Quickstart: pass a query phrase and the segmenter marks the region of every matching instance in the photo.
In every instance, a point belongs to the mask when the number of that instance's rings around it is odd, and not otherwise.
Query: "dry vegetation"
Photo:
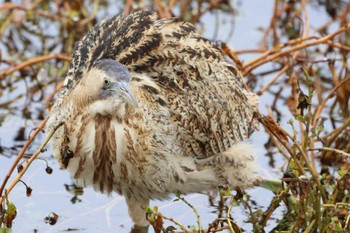
[[[159,213],[156,207],[150,208],[148,217],[157,232],[169,232],[176,228],[182,232],[216,232],[228,229],[232,232],[242,232],[241,226],[231,216],[231,210],[239,205],[249,210],[247,218],[255,232],[263,232],[274,211],[282,205],[286,208],[272,232],[350,232],[350,78],[348,65],[350,48],[350,5],[347,1],[307,0],[275,0],[273,16],[268,27],[263,29],[260,46],[238,51],[231,50],[229,45],[223,44],[223,51],[245,76],[246,86],[261,95],[273,96],[266,105],[268,114],[258,116],[267,134],[266,151],[272,165],[276,160],[285,162],[281,164],[273,164],[284,173],[284,189],[276,194],[268,208],[256,211],[248,195],[238,188],[232,197],[224,190],[220,190],[228,196],[220,199],[218,217],[208,226],[201,226],[200,219],[195,207],[188,204],[197,214],[198,222],[194,222],[195,230],[186,228],[174,219],[166,217],[167,213]],[[0,167],[8,171],[6,177],[0,179],[0,229],[11,228],[12,221],[16,216],[16,203],[10,203],[12,188],[19,182],[31,163],[45,147],[46,142],[30,157],[23,157],[27,148],[46,122],[47,108],[55,93],[61,86],[69,63],[74,42],[80,39],[97,21],[97,15],[105,15],[111,4],[104,0],[90,2],[61,0],[36,0],[18,4],[10,1],[0,4],[0,95],[13,92],[18,93],[11,99],[0,99],[0,125],[5,118],[17,114],[26,119],[43,119],[37,129],[33,131],[11,167]],[[115,13],[123,12],[126,14],[138,8],[144,8],[156,10],[160,17],[178,16],[197,25],[202,25],[202,16],[209,13],[226,15],[235,18],[237,10],[227,1],[214,0],[204,1],[171,0],[167,1],[154,0],[150,2],[128,0],[116,7]],[[324,10],[329,14],[329,21],[317,29],[311,30],[308,14],[308,8]],[[240,61],[240,55],[253,52],[257,56],[251,61]],[[278,125],[282,118],[289,118],[288,128]],[[17,91],[18,83],[26,84],[25,92]],[[15,103],[22,98],[27,98],[26,104],[19,106]],[[289,112],[280,112],[280,105],[288,106]],[[16,177],[12,182],[8,182],[10,175]],[[27,196],[31,195],[31,189],[27,186]],[[187,202],[181,195],[177,200]],[[29,162],[18,166],[23,159]]]

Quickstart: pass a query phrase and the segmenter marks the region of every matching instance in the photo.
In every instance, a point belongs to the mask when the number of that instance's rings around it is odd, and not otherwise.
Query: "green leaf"
[[[0,233],[12,233],[12,230],[7,228],[0,228]]]
[[[145,209],[147,214],[152,214],[153,213],[153,209],[151,207],[147,206],[146,209]]]
[[[337,171],[338,174],[341,178],[348,173],[348,169],[344,168],[342,168]]]
[[[225,189],[219,189],[220,196],[221,195],[225,197],[229,197],[232,196],[231,190]]]
[[[305,119],[304,116],[300,115],[296,115],[298,116],[295,116],[295,119],[300,122],[305,123]]]
[[[6,200],[6,207],[7,207],[3,218],[3,222],[4,222],[6,227],[9,228],[13,227],[12,226],[13,220],[16,218],[17,212],[16,206],[5,196]]]

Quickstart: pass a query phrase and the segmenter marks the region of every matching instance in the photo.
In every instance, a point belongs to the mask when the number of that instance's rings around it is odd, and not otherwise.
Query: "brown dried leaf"
[[[57,222],[59,216],[55,213],[53,212],[50,214],[44,219],[45,223],[47,223],[51,225],[55,225]]]
[[[339,104],[343,114],[345,118],[349,116],[349,108],[350,90],[350,81],[343,83],[344,84],[340,87],[336,93],[337,97],[337,100]]]
[[[153,225],[156,233],[160,232],[158,233],[160,233],[162,228],[163,228],[163,222],[164,224],[163,219],[161,213],[158,213],[157,218],[156,218],[154,223]]]
[[[266,128],[277,138],[281,141],[288,143],[288,138],[286,134],[284,132],[281,127],[272,117],[268,116],[261,116],[259,119],[259,120],[264,126]]]
[[[288,99],[287,97],[286,104],[292,114],[295,116],[297,115],[296,107],[297,105],[295,97],[292,94]]]
[[[304,114],[304,110],[308,108],[310,105],[309,97],[306,95],[300,90],[299,89],[298,102],[297,109],[300,109],[302,117]]]

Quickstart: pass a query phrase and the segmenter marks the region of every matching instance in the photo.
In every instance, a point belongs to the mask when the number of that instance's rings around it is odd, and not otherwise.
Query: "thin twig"
[[[202,228],[200,216],[196,208],[186,200],[182,197],[179,195],[177,195],[177,198],[182,201],[190,207],[194,212],[197,218],[197,225],[198,223],[199,232],[202,233]]]
[[[347,79],[344,79],[335,86],[330,92],[327,96],[322,102],[322,103],[318,105],[316,112],[314,115],[313,122],[313,127],[315,127],[316,129],[317,122],[320,117],[321,113],[327,102],[330,98],[334,96],[334,94],[345,82],[350,81],[350,78],[345,78]]]
[[[92,12],[88,14],[86,18],[82,19],[78,24],[80,28],[81,27],[94,20],[98,12],[99,6],[99,2],[98,0],[94,0],[93,3],[93,8]]]
[[[53,59],[58,59],[66,61],[70,61],[71,59],[70,57],[65,55],[59,54],[49,54],[51,55],[46,55],[39,57],[35,57],[37,58],[30,59],[12,68],[5,69],[4,71],[0,73],[0,79],[4,77],[5,76],[9,75],[16,71],[20,70],[28,66],[45,61]]]
[[[23,168],[12,182],[8,188],[7,187],[6,191],[8,195],[11,191],[20,180],[27,170],[31,164],[43,150],[51,138],[57,130],[58,128],[62,126],[62,123],[60,123],[49,133],[45,140],[37,150],[30,158],[27,162],[23,167]],[[48,119],[48,117],[46,117],[44,121],[39,125],[43,128]],[[0,196],[0,206],[3,201],[4,196]],[[19,160],[22,156],[19,154],[16,160],[18,162]],[[17,166],[15,165],[18,165],[14,163],[13,165]],[[12,169],[11,173],[9,173],[10,175],[13,171]],[[34,138],[34,137],[35,136],[31,137]],[[42,129],[41,127],[40,130]]]
[[[334,142],[340,133],[344,131],[343,130],[348,128],[350,125],[350,117],[348,117],[341,126],[326,134],[321,137],[322,140],[327,140],[327,144],[328,146],[331,145],[332,142]],[[329,139],[328,139],[331,135],[332,137]]]
[[[63,15],[57,15],[41,9],[36,9],[36,5],[29,6],[29,7],[24,4],[16,4],[8,2],[6,3],[0,4],[0,11],[8,11],[16,9],[16,10],[31,11],[35,11],[36,14],[53,20],[60,20],[62,16]]]
[[[350,28],[350,22],[335,32],[326,36],[323,37],[310,42],[300,44],[285,50],[281,51],[277,49],[275,49],[269,50],[274,54],[263,59],[259,61],[260,60],[256,59],[253,60],[257,62],[250,62],[246,64],[243,65],[244,72],[243,75],[244,76],[250,73],[256,68],[268,62],[278,59],[282,56],[284,56],[296,51],[298,51],[304,48],[305,48],[320,44],[325,43],[334,37],[347,30]],[[263,58],[262,54],[259,58]],[[251,67],[247,70],[244,70],[248,68],[249,67]],[[278,51],[280,52],[275,52]]]
[[[290,146],[287,139],[283,137],[286,137],[285,130],[278,124],[274,120],[272,117],[265,117],[261,115],[260,114],[258,118],[260,122],[261,123],[262,123],[265,128],[270,134],[274,135],[276,139],[280,142],[289,153],[293,159],[297,167],[300,174],[304,176],[305,172],[302,166],[299,162],[295,154],[290,147]],[[281,134],[284,133],[284,135]]]
[[[317,150],[325,151],[334,152],[340,154],[349,158],[350,158],[350,154],[338,149],[326,147],[322,147],[320,148],[309,148],[308,150],[312,151]]]
[[[227,218],[226,220],[228,224],[229,230],[230,228],[231,233],[241,233],[243,232],[239,229],[236,225],[231,218],[231,207],[232,209],[234,202],[235,204],[235,199],[232,195],[231,198],[230,203],[227,209]],[[234,225],[236,230],[238,228],[238,232],[237,230],[236,232],[233,228],[233,224]]]
[[[325,191],[319,179],[319,177],[317,173],[313,168],[305,152],[300,145],[294,138],[294,137],[290,135],[287,131],[282,128],[282,129],[287,136],[292,140],[294,144],[298,149],[301,154],[303,159],[313,178],[320,191],[323,201],[326,202],[327,198]]]
[[[236,54],[240,54],[253,53],[261,53],[266,52],[266,49],[261,49],[257,48],[255,49],[247,49],[233,50],[232,52]]]
[[[234,197],[231,197],[230,204],[228,207],[227,212],[227,223],[229,227],[231,233],[235,233],[235,232],[232,226],[231,221],[231,212],[230,214],[232,206],[234,202]]]
[[[1,197],[6,184],[12,173],[15,169],[18,163],[22,158],[25,152],[36,136],[44,127],[49,117],[47,116],[39,125],[29,137],[28,139],[17,156],[13,164],[8,172],[5,177],[1,186],[0,191],[0,197]],[[1,200],[0,203],[1,205]]]
[[[288,64],[284,66],[270,82],[260,89],[257,93],[259,95],[261,95],[273,85],[281,75],[283,75],[292,65],[290,64]]]
[[[180,227],[181,230],[186,233],[190,233],[181,223],[174,219],[166,216],[162,215],[162,219],[163,218],[174,223],[175,224]]]

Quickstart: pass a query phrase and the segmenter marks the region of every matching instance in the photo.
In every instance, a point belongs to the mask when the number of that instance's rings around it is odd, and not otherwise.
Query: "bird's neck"
[[[99,115],[106,116],[111,116],[122,121],[130,117],[130,115],[134,112],[132,107],[127,103],[119,99],[115,98],[107,98],[109,99],[95,101],[89,105],[87,109],[89,113],[93,116]]]
[[[135,113],[135,107],[128,103],[122,99],[117,97],[112,97],[104,99],[97,100],[92,98],[87,91],[79,91],[78,92],[76,88],[71,94],[71,98],[67,98],[70,103],[73,107],[73,111],[77,114],[84,114],[88,113],[92,116],[111,116],[122,121],[128,118]]]

